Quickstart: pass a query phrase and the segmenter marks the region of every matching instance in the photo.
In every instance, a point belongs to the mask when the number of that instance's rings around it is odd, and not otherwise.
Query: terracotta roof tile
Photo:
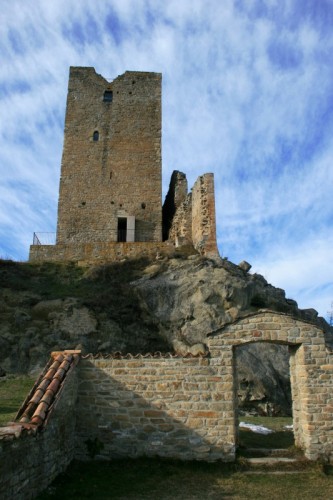
[[[14,438],[18,438],[24,433],[30,434],[34,434],[38,431],[37,430],[36,426],[28,424],[23,424],[12,422],[7,425],[8,426],[2,427],[0,427],[0,439],[3,440],[13,440]]]
[[[55,394],[57,391],[59,387],[61,382],[60,381],[58,378],[54,378],[50,384],[48,388]]]
[[[38,403],[42,397],[44,393],[44,390],[40,388],[37,388],[37,389],[30,401],[32,403]]]
[[[47,373],[45,374],[44,378],[47,380],[52,380],[56,372],[56,369],[52,368],[53,369],[49,369]]]
[[[30,429],[35,426],[39,427],[46,423],[51,411],[55,400],[66,381],[66,374],[77,364],[80,355],[80,351],[66,351],[62,352],[55,352],[51,354],[51,358],[43,373],[36,383],[28,398],[18,412],[16,419],[19,423],[15,422],[15,430],[14,434],[18,432],[18,425],[21,424],[21,428]]]
[[[80,356],[84,359],[129,359],[162,358],[204,358],[209,356],[208,352],[204,354],[198,354],[196,355],[189,353],[185,355],[174,353],[169,352],[163,353],[159,351],[154,352],[150,353],[150,352],[144,354],[140,353],[139,354],[123,353],[117,351],[109,354],[100,353],[94,354],[90,353]]]
[[[50,380],[46,379],[43,379],[38,386],[38,389],[40,389],[44,392],[46,390],[50,383]]]
[[[66,373],[65,369],[59,368],[55,374],[54,377],[55,378],[61,381],[64,377]]]
[[[55,394],[51,389],[48,389],[43,396],[41,400],[41,402],[46,402],[49,406],[51,402],[54,397],[54,393]]]

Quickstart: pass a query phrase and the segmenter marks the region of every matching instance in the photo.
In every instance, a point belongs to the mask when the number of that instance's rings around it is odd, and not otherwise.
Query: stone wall
[[[156,456],[193,460],[234,460],[237,444],[237,368],[235,352],[238,346],[256,342],[265,342],[288,345],[290,350],[290,369],[293,403],[293,420],[296,445],[302,448],[307,458],[333,461],[333,340],[318,327],[283,314],[265,310],[243,319],[211,334],[208,341],[209,357],[190,357],[151,355],[94,357],[90,355],[82,358],[77,368],[69,373],[57,405],[42,432],[32,432],[32,427],[16,424],[19,437],[0,428],[0,495],[3,500],[31,498],[48,486],[55,476],[65,469],[73,457],[84,460],[93,458],[112,459],[124,457]]]
[[[216,236],[215,202],[214,183],[214,178],[213,174],[204,174],[198,178],[193,187],[192,192],[192,238],[194,248],[207,257],[214,257],[219,255],[217,247]]]
[[[191,228],[191,222],[190,224],[191,216],[190,212],[191,206],[191,200],[186,204],[190,207],[184,209],[185,200],[187,200],[188,194],[188,185],[186,175],[183,173],[178,171],[174,171],[171,177],[168,191],[164,202],[162,211],[163,229],[163,240],[170,240],[175,242],[179,236],[185,236]],[[191,233],[188,238],[191,242]]]
[[[193,244],[192,237],[192,194],[188,193],[184,200],[177,209],[173,218],[171,226],[169,232],[169,240],[173,242],[176,247],[184,245]]]
[[[199,177],[192,188],[192,193],[187,193],[187,183],[185,174],[175,171],[172,175],[168,192],[163,207],[163,217],[164,237],[177,246],[192,244],[195,249],[202,255],[213,258],[219,257],[216,238],[215,202],[214,183],[214,178],[213,174],[205,174]]]
[[[167,255],[171,255],[174,251],[174,247],[167,243],[159,243],[149,242],[143,243],[139,242],[131,243],[117,243],[111,242],[107,243],[99,242],[92,242],[83,244],[76,243],[68,244],[46,245],[30,245],[29,261],[33,262],[54,261],[52,262],[63,261],[71,261],[95,264],[113,261],[121,260],[125,258],[146,257],[154,259],[158,254]]]
[[[295,444],[304,450],[306,457],[312,460],[320,458],[333,460],[333,366],[332,339],[319,328],[286,315],[267,311],[242,320],[228,326],[211,337],[208,343],[212,359],[220,359],[228,378],[233,377],[235,390],[234,397],[228,399],[229,403],[226,413],[230,419],[224,423],[229,427],[229,435],[235,429],[232,416],[237,414],[237,396],[236,392],[237,380],[235,353],[237,346],[255,342],[266,342],[288,345],[290,350],[290,371],[293,405],[293,417]]]
[[[76,421],[75,416],[77,389],[77,370],[73,370],[66,379],[66,383],[58,401],[52,412],[52,417],[44,429],[33,432],[32,425],[30,430],[20,428],[18,423],[16,435],[6,433],[6,428],[0,428],[0,499],[5,500],[23,500],[33,498],[47,487],[59,473],[64,471],[72,460],[74,455]]]
[[[118,218],[135,217],[135,237],[132,233],[125,241],[133,241],[136,237],[141,241],[162,241],[161,170],[161,74],[144,72],[126,72],[111,82],[96,73],[94,68],[72,67],[70,71],[67,103],[58,210],[57,244],[118,241]]]
[[[244,319],[228,326],[210,337],[208,344],[210,352],[208,358],[149,357],[95,359],[91,357],[81,362],[78,407],[77,449],[79,458],[85,458],[88,452],[82,444],[89,439],[103,446],[97,454],[105,459],[125,456],[158,455],[184,459],[223,460],[234,460],[237,443],[237,368],[235,350],[237,346],[255,342],[266,342],[289,345],[291,357],[290,369],[293,403],[293,420],[296,445],[303,449],[307,458],[314,460],[321,458],[333,460],[333,358],[330,342],[321,329],[283,314],[266,311]]]
[[[88,441],[96,444],[97,457],[107,459],[122,457],[152,456],[156,455],[184,459],[197,459],[209,461],[220,458],[229,461],[235,458],[234,430],[226,409],[231,403],[233,397],[232,376],[228,377],[221,365],[221,359],[168,357],[138,357],[130,359],[98,359],[88,358],[80,361],[80,379],[77,412],[77,458],[82,459],[89,457],[89,450],[85,444]]]

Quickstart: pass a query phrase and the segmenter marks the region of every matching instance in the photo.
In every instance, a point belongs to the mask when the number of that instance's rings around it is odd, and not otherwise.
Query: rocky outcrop
[[[238,266],[226,260],[218,262],[203,258],[188,248],[187,255],[175,253],[174,258],[160,258],[154,262],[147,260],[132,260],[97,267],[81,268],[72,264],[48,264],[38,265],[1,262],[0,277],[4,285],[0,291],[0,365],[5,372],[26,372],[40,369],[45,363],[51,350],[80,349],[84,352],[107,353],[116,351],[138,353],[157,351],[175,351],[182,355],[206,353],[207,336],[229,324],[263,309],[275,310],[315,324],[329,332],[330,326],[312,310],[300,310],[294,300],[287,299],[283,290],[273,287],[262,276],[249,273],[250,265],[244,261]],[[286,348],[278,346],[249,345],[237,349],[239,388],[239,399],[246,408],[287,413],[290,406],[288,355]]]
[[[248,344],[237,348],[236,352],[238,383],[238,395],[239,407],[243,413],[266,415],[272,416],[281,415],[291,415],[291,394],[289,364],[289,355],[287,346],[262,343]]]

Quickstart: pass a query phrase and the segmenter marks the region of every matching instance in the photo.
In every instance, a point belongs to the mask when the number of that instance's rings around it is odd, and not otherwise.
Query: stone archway
[[[225,437],[228,441],[228,447],[235,450],[237,439],[237,402],[235,398],[235,375],[234,350],[237,346],[252,342],[268,342],[289,345],[291,353],[290,362],[290,371],[292,394],[295,444],[303,449],[306,457],[314,460],[320,457],[333,457],[333,357],[330,351],[326,348],[324,332],[319,328],[286,315],[270,311],[263,311],[232,324],[211,336],[208,343],[213,363],[221,377],[224,394],[224,414],[226,429]]]

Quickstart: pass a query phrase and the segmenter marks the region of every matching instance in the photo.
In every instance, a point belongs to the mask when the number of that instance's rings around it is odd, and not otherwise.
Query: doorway
[[[236,346],[233,350],[234,366],[234,375],[236,439],[239,453],[245,457],[270,456],[276,453],[280,453],[285,457],[291,456],[294,452],[294,441],[290,365],[290,358],[293,354],[291,349],[286,344],[263,342],[255,342]]]
[[[117,234],[117,242],[126,242],[127,240],[127,218],[125,217],[120,217],[119,219],[118,217]]]

